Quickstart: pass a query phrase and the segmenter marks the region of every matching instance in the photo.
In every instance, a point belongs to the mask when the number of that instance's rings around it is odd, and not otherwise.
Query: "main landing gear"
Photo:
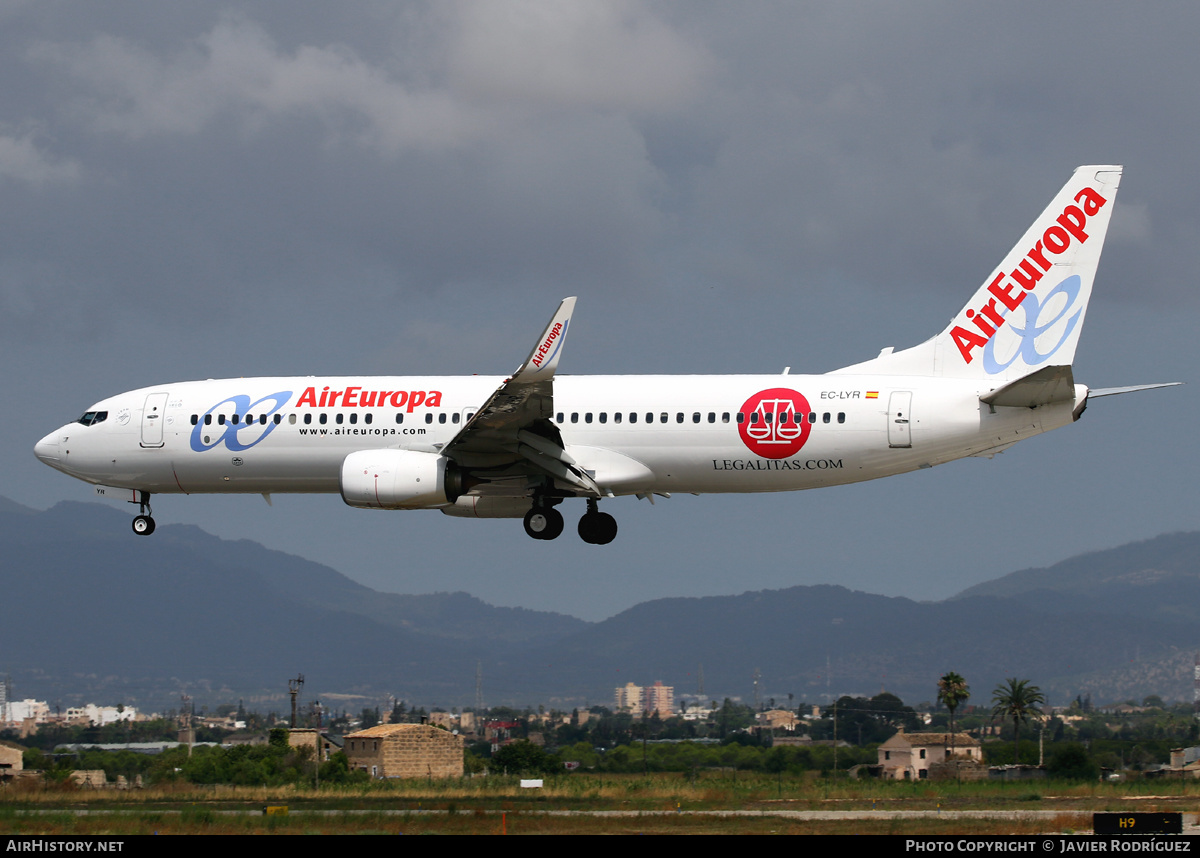
[[[149,536],[155,531],[155,524],[154,520],[151,516],[150,495],[147,491],[139,494],[140,500],[136,502],[139,504],[140,514],[133,519],[132,526],[133,532],[140,536]]]
[[[526,533],[533,538],[543,540],[551,540],[557,538],[564,530],[563,516],[552,506],[539,499],[525,515],[523,522]],[[607,544],[615,538],[617,531],[617,523],[610,514],[598,512],[596,499],[587,499],[587,512],[579,519],[578,532],[581,539],[588,544]]]
[[[597,511],[597,500],[589,498],[587,502],[587,512],[581,518],[578,524],[578,534],[585,543],[602,545],[610,543],[616,536],[618,527],[616,521],[611,515]]]
[[[556,538],[564,531],[564,520],[562,515],[551,506],[538,503],[525,514],[523,522],[525,531],[532,538],[544,540],[551,540]]]

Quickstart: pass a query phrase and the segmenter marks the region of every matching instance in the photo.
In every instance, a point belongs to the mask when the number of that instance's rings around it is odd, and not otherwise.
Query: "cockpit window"
[[[76,421],[85,426],[90,426],[102,422],[107,419],[108,411],[88,411]]]

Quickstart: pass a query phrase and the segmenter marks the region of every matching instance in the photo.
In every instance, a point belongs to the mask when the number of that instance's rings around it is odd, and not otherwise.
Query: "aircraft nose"
[[[60,459],[59,431],[55,431],[47,435],[35,444],[34,451],[36,457],[44,463],[53,466],[57,465]]]

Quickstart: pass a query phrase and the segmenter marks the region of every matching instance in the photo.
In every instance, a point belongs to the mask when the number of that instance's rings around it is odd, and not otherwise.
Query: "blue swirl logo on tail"
[[[1033,292],[1027,293],[1019,306],[1024,315],[1024,327],[1019,327],[1012,319],[1007,319],[1006,329],[1017,337],[1017,345],[1004,363],[997,360],[995,354],[996,343],[1001,337],[995,336],[988,340],[983,350],[983,366],[988,374],[1002,373],[1019,358],[1028,366],[1032,367],[1044,363],[1055,354],[1070,337],[1078,323],[1083,311],[1082,306],[1072,314],[1082,285],[1080,275],[1073,275],[1066,278],[1046,294],[1040,302]],[[1066,319],[1062,334],[1054,345],[1046,352],[1038,351],[1037,339]],[[1043,322],[1040,317],[1046,307],[1054,302],[1055,296],[1061,294],[1065,296],[1060,309],[1052,318]]]

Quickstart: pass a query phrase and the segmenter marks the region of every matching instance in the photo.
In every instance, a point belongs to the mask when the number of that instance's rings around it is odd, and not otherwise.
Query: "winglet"
[[[563,300],[530,354],[514,374],[511,380],[522,382],[535,382],[553,378],[557,366],[562,352],[562,348],[577,297],[568,297]]]

